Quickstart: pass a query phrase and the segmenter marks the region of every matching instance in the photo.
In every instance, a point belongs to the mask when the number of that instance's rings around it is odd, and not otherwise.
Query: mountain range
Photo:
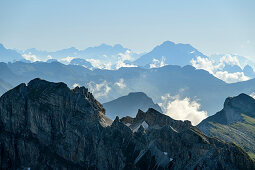
[[[236,55],[227,54],[225,55],[212,55],[208,57],[189,44],[175,43],[170,41],[166,41],[151,50],[150,52],[138,54],[129,49],[124,47],[119,44],[113,45],[102,44],[94,47],[89,47],[83,50],[80,50],[74,47],[64,49],[50,52],[51,51],[43,51],[33,48],[25,50],[14,50],[6,49],[2,44],[0,50],[0,61],[5,62],[21,61],[26,62],[32,62],[41,61],[48,62],[57,61],[66,64],[71,64],[80,65],[90,69],[117,69],[121,67],[139,67],[150,68],[161,67],[167,65],[176,65],[180,66],[191,65],[199,69],[204,69],[211,72],[212,63],[220,65],[212,66],[219,71],[221,72],[213,75],[227,82],[235,82],[247,80],[250,78],[255,78],[255,73],[253,70],[255,66],[254,62],[249,58]],[[207,66],[204,64],[210,64]],[[235,80],[228,80],[233,79]]]
[[[102,106],[85,87],[77,87],[71,90],[63,83],[54,83],[39,79],[34,79],[27,84],[23,83],[12,89],[0,97],[0,169],[249,169],[255,169],[255,162],[243,150],[232,143],[226,143],[218,139],[205,136],[197,127],[191,125],[190,121],[177,121],[151,108],[146,112],[139,110],[135,118],[127,117],[120,120],[117,116],[113,123],[105,114],[105,110]]]
[[[181,99],[187,97],[193,100],[197,100],[201,105],[200,109],[207,111],[208,115],[212,115],[221,109],[222,104],[227,97],[243,93],[250,94],[255,92],[255,81],[254,79],[247,81],[229,84],[228,84],[208,73],[207,71],[195,69],[194,67],[190,66],[181,67],[168,65],[163,67],[150,69],[140,68],[121,68],[117,70],[107,70],[95,69],[93,71],[78,65],[65,65],[58,62],[45,63],[45,62],[26,63],[22,62],[17,62],[13,63],[0,63],[0,78],[13,87],[23,82],[27,82],[33,78],[38,77],[52,81],[58,81],[65,82],[70,88],[75,84],[82,85],[86,85],[100,102],[105,103],[135,91],[143,92],[152,98],[155,103],[162,103],[162,96],[169,95],[169,93],[172,97],[177,96]]]

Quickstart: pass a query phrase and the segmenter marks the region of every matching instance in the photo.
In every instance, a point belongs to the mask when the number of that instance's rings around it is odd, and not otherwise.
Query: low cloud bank
[[[92,81],[87,84],[89,91],[93,93],[91,94],[93,94],[95,98],[99,99],[99,98],[107,96],[111,90],[111,88],[106,80],[101,83],[98,83],[98,84],[94,82],[92,82]]]
[[[245,81],[250,79],[250,77],[246,76],[245,76],[243,72],[238,72],[230,73],[224,69],[226,65],[235,66],[237,66],[241,68],[241,66],[237,58],[238,57],[233,57],[229,55],[225,55],[227,56],[223,56],[220,60],[221,61],[217,63],[212,60],[208,58],[203,58],[199,56],[195,59],[192,59],[191,62],[192,66],[196,68],[197,69],[202,69],[207,71],[211,74],[220,79],[228,83],[233,83],[241,81]]]
[[[200,123],[203,119],[207,118],[207,112],[205,111],[200,110],[200,104],[195,100],[191,100],[190,98],[186,97],[183,99],[181,99],[178,95],[174,96],[169,95],[171,94],[166,94],[166,95],[161,97],[162,101],[163,102],[158,104],[162,107],[162,108],[164,111],[164,113],[174,119],[179,120],[187,120],[191,121],[192,125],[196,125]]]

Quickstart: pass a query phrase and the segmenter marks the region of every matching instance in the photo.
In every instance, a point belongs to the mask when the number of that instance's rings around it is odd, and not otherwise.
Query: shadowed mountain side
[[[6,93],[0,97],[0,147],[1,151],[0,158],[0,169],[97,169],[101,170],[106,169],[246,169],[250,170],[255,168],[255,164],[244,151],[232,144],[228,144],[216,139],[205,136],[198,128],[191,126],[189,121],[177,121],[150,108],[147,112],[139,111],[135,119],[130,119],[133,126],[141,124],[136,132],[132,127],[129,127],[120,121],[118,117],[113,122],[104,115],[105,110],[102,106],[85,87],[77,87],[71,91],[65,83],[54,83],[38,79],[34,79],[27,84],[23,83]]]
[[[159,105],[155,104],[152,99],[148,97],[145,93],[141,92],[132,92],[134,93],[130,93],[126,96],[123,96],[114,100],[103,104],[103,105],[106,110],[106,114],[109,118],[113,119],[117,116],[122,117],[120,118],[127,116],[134,117],[139,109],[143,110],[144,111],[148,110],[149,108],[153,108],[158,111],[162,113],[162,111]]]

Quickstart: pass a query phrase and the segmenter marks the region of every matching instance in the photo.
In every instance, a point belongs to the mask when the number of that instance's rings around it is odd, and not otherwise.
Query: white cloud
[[[85,60],[91,63],[93,67],[101,69],[106,69],[111,70],[112,64],[111,62],[106,63],[106,62],[96,59],[87,59]]]
[[[126,60],[128,61],[132,61],[133,59],[133,57],[131,55],[131,51],[128,50],[124,53],[119,53],[118,56],[119,54],[119,59],[123,61],[127,61]]]
[[[226,55],[222,57],[221,56],[220,63],[231,65],[233,66],[236,65],[240,67],[241,67],[241,66],[237,57],[236,56],[232,56],[229,54]]]
[[[73,89],[77,87],[81,87],[80,86],[78,83],[74,83],[72,87]]]
[[[217,72],[213,75],[216,75],[214,76],[228,83],[233,83],[241,81],[246,81],[250,79],[249,77],[245,76],[243,72],[228,73],[227,71],[219,71]]]
[[[195,59],[193,59],[190,61],[193,67],[195,67],[197,69],[202,69],[207,71],[212,74],[217,70],[222,68],[225,66],[221,63],[219,64],[215,64],[215,62],[207,58],[203,58],[199,56]]]
[[[128,49],[123,55],[123,53],[119,53],[118,56],[119,56],[117,62],[116,61],[116,65],[115,69],[118,69],[122,67],[137,67],[136,65],[130,64],[125,63],[125,61],[132,61],[133,59],[131,55],[131,53]]]
[[[122,89],[126,87],[126,83],[125,85],[124,80],[122,77],[119,81],[119,82],[114,83],[115,86],[117,86]]]
[[[127,64],[123,61],[122,60],[118,60],[116,65],[116,69],[118,69],[122,67],[138,67],[135,65],[131,64]]]
[[[158,104],[163,108],[165,114],[169,116],[174,119],[179,120],[187,120],[191,121],[192,125],[196,125],[202,121],[203,119],[207,118],[207,112],[205,111],[200,110],[200,105],[197,101],[193,100],[189,99],[191,98],[185,97],[184,99],[180,99],[180,98],[178,95],[174,96],[169,95],[171,94],[166,94],[166,95],[161,97],[162,101],[163,102]]]
[[[237,58],[229,55],[228,55],[221,57],[221,58],[219,63],[215,63],[214,61],[207,58],[204,58],[198,57],[195,59],[193,59],[190,61],[193,67],[194,67],[197,69],[202,69],[207,71],[211,74],[220,79],[228,83],[233,83],[241,81],[245,81],[250,79],[249,77],[245,76],[243,72],[240,72],[230,73],[226,71],[224,71],[225,64],[232,65],[238,65],[240,68],[240,64]]]
[[[251,97],[255,99],[255,92],[252,92],[250,95]]]
[[[46,58],[46,61],[50,59],[52,59],[54,58],[50,55],[49,54]]]
[[[166,65],[165,62],[165,58],[166,57],[162,56],[161,61],[154,58],[153,57],[152,64],[150,64],[150,68],[155,68],[162,67]]]
[[[108,84],[106,80],[101,83],[97,84],[94,82],[92,82],[92,81],[87,84],[87,85],[89,89],[95,97],[95,98],[99,98],[102,97],[107,96],[111,89],[111,88]]]
[[[30,62],[42,61],[35,55],[34,55],[30,52],[27,54],[23,54],[22,56],[27,60],[32,61]]]
[[[68,56],[69,57],[66,57],[59,60],[65,62],[70,63],[71,61],[72,60],[76,57],[72,57]]]

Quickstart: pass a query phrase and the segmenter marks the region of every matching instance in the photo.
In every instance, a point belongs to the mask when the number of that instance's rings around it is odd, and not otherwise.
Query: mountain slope
[[[84,87],[77,87],[71,91],[65,83],[53,83],[38,79],[34,79],[27,84],[23,83],[1,96],[0,101],[0,169],[7,169],[112,169],[255,169],[255,164],[244,151],[232,144],[227,144],[214,138],[210,138],[204,135],[195,127],[191,126],[190,122],[176,121],[150,108],[146,113],[139,111],[136,117],[132,122],[146,121],[148,125],[145,130],[141,125],[136,133],[117,118],[112,122],[104,115],[104,109],[100,103],[96,101],[91,93]]]
[[[255,100],[251,97],[245,94],[241,94],[237,96],[232,98],[227,98],[224,104],[224,108],[219,112],[214,115],[209,117],[201,122],[198,126],[204,133],[211,136],[215,136],[219,138],[228,142],[234,142],[248,152],[251,157],[255,159]]]
[[[206,58],[206,56],[188,44],[176,44],[170,41],[166,41],[160,45],[156,47],[150,52],[142,56],[134,62],[136,65],[143,66],[148,66],[153,63],[153,59],[155,59],[159,61],[164,60],[164,64],[173,65],[177,65],[181,66],[190,65],[190,61],[198,56],[203,57],[201,58]]]
[[[104,108],[106,109],[106,113],[109,118],[113,119],[117,116],[121,117],[128,116],[134,117],[139,109],[143,110],[144,111],[148,110],[149,108],[153,108],[158,111],[161,112],[162,112],[161,108],[156,104],[152,101],[152,99],[148,97],[145,93],[139,92],[132,92],[134,93],[130,93],[126,96],[123,96],[114,100],[103,104]]]

